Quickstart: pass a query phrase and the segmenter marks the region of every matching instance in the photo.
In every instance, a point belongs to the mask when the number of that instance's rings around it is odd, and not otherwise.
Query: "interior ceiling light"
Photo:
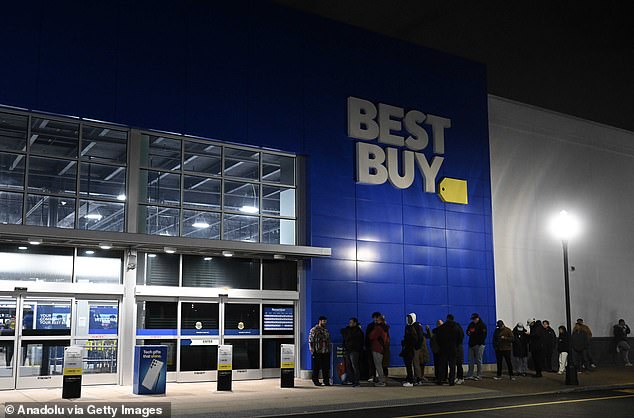
[[[86,250],[84,253],[87,255],[92,255],[96,252],[93,250]]]
[[[119,194],[116,199],[120,201],[125,201],[126,199],[126,195],[124,194]]]
[[[101,249],[108,250],[112,248],[112,245],[109,243],[100,243],[99,246]]]
[[[29,248],[25,246],[19,246],[18,249],[21,250],[26,250]]]
[[[149,255],[148,253],[148,257],[153,258],[157,256],[157,254],[150,253]]]
[[[226,257],[232,257],[234,255],[232,251],[222,251],[222,255]]]
[[[211,257],[204,257],[204,261],[210,261],[214,258]]]
[[[85,215],[85,219],[87,219],[99,221],[101,220],[103,216],[101,214],[97,213],[90,213]]]
[[[254,206],[244,205],[246,206],[242,206],[239,210],[242,212],[247,213],[253,214],[251,213],[256,213],[258,212],[258,208]]]
[[[172,247],[164,247],[164,252],[168,254],[174,254],[176,251],[176,249]]]
[[[42,239],[36,238],[29,238],[29,244],[34,245],[39,245],[43,243]]]
[[[274,254],[273,258],[277,260],[283,260],[287,257],[285,255],[281,254]]]
[[[204,221],[197,221],[191,225],[195,228],[197,228],[202,229],[207,228],[211,225],[210,224]]]

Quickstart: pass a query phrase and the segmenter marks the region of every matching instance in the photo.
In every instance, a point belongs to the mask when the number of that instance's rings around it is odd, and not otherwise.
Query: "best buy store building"
[[[430,324],[452,312],[464,324],[475,311],[490,325],[496,318],[489,141],[485,68],[481,65],[262,2],[146,5],[121,1],[95,4],[11,3],[3,13],[4,64],[0,69],[0,345],[0,388],[61,386],[61,357],[64,345],[84,345],[84,384],[131,383],[133,345],[150,343],[168,345],[168,382],[216,380],[217,344],[233,344],[234,379],[279,376],[279,344],[297,343],[297,374],[311,368],[306,336],[319,315],[326,315],[335,342],[350,316],[357,316],[365,326],[373,311],[382,311],[391,325],[392,353],[398,353],[406,312],[416,312],[420,322]],[[401,358],[392,355],[392,366],[401,366]]]

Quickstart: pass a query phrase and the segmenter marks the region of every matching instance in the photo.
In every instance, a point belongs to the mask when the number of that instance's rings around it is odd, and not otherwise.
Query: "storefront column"
[[[136,321],[135,314],[136,310],[135,297],[137,253],[136,250],[129,250],[125,257],[124,291],[120,315],[120,341],[121,347],[120,351],[119,374],[119,380],[121,385],[131,385],[133,374],[133,359],[135,340],[135,335]]]

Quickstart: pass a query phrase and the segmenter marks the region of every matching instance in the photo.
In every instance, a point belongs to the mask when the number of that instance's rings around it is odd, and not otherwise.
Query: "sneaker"
[[[404,387],[412,387],[415,385],[409,382],[405,382],[401,385]]]
[[[464,379],[456,379],[455,383],[459,385],[463,384],[464,383]]]
[[[511,381],[516,381],[516,378],[512,376],[510,378]]]
[[[326,386],[331,386],[331,383],[327,381],[325,381],[324,384]]]
[[[495,380],[500,380],[503,378],[499,376],[496,376],[492,378]]]
[[[463,380],[476,380],[478,379],[473,376],[468,376]]]
[[[593,363],[589,366],[592,368],[597,368],[597,365]]]
[[[418,381],[414,383],[414,386],[422,386],[423,384],[423,382],[422,381]]]
[[[631,367],[634,365],[631,363],[626,363],[625,366],[627,367]]]
[[[376,383],[376,382],[375,378],[369,378],[368,381],[370,383]]]
[[[314,385],[317,386],[322,386],[322,383],[318,381],[313,381]]]
[[[349,381],[346,381],[341,384],[345,385],[353,385],[353,383]]]
[[[478,381],[482,379],[482,377],[480,376],[475,376],[474,379],[476,381]]]
[[[558,375],[562,375],[563,373],[563,371],[558,371],[557,373]]]
[[[373,385],[376,387],[385,387],[386,385],[387,384],[382,382],[378,382]]]

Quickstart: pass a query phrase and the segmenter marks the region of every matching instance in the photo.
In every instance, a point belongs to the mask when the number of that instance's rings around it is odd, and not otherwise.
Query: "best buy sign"
[[[422,174],[424,191],[428,193],[436,193],[437,176],[444,160],[445,146],[445,130],[451,127],[450,119],[413,110],[406,111],[402,108],[380,103],[376,106],[369,101],[354,97],[348,97],[347,103],[348,119],[348,136],[360,140],[356,145],[357,183],[379,185],[388,181],[395,187],[402,189],[408,188],[413,184],[416,172]],[[445,178],[439,182],[439,195],[444,202],[467,204],[467,184],[465,180]],[[429,135],[423,124],[431,130],[434,155],[430,161],[423,152],[430,144]],[[377,140],[382,146],[369,142]]]

